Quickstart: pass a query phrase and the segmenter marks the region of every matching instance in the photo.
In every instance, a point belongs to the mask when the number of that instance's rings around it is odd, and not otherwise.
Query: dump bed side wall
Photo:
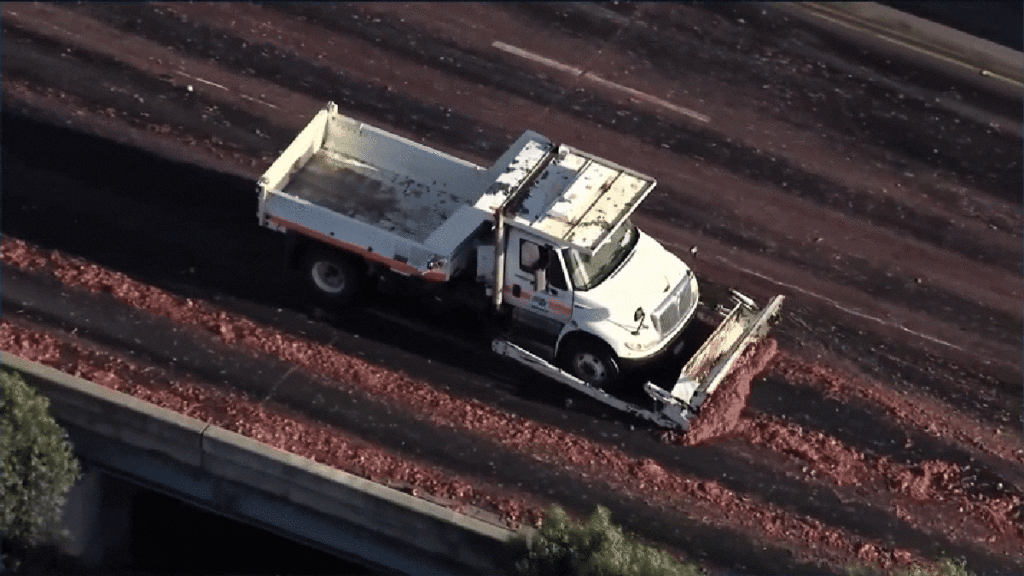
[[[471,244],[465,236],[472,233],[488,215],[473,209],[472,205],[485,189],[486,169],[338,114],[336,106],[330,104],[318,113],[269,168],[259,182],[259,217],[261,224],[279,230],[288,229],[381,262],[404,274],[424,274],[430,260],[444,258],[448,264],[429,276],[443,278],[450,272],[452,264],[463,264],[458,253]],[[447,219],[424,230],[410,226],[398,230],[378,225],[379,214],[362,212],[363,204],[344,200],[344,196],[362,195],[367,192],[358,188],[345,188],[336,174],[324,175],[323,188],[339,195],[339,202],[318,202],[313,195],[289,190],[332,166],[341,166],[364,175],[363,184],[373,184],[365,178],[379,178],[384,186],[369,186],[379,193],[393,193],[395,198],[366,198],[368,205],[381,204],[390,216],[402,219],[404,209],[407,221],[422,228],[425,211],[441,212]],[[314,170],[315,159],[326,155],[343,161],[333,160]],[[356,209],[355,213],[338,212],[335,205]],[[311,189],[308,181],[302,188],[307,192]]]
[[[322,207],[295,200],[285,195],[272,195],[268,202],[268,212],[273,220],[281,226],[327,244],[359,254],[368,260],[381,262],[404,274],[415,274],[424,268],[433,254],[408,240],[390,232],[339,214]]]
[[[371,166],[404,175],[410,179],[431,186],[440,186],[458,198],[458,203],[471,204],[483,193],[483,177],[486,173],[483,168],[474,164],[338,114],[334,114],[327,118],[327,133],[323,145],[329,151],[350,157]]]
[[[260,197],[259,202],[259,214],[261,223],[265,224],[265,205],[269,191],[284,189],[292,175],[308,162],[311,157],[322,148],[327,128],[327,118],[332,112],[332,107],[327,107],[319,112],[307,125],[272,164],[260,179],[259,184]]]

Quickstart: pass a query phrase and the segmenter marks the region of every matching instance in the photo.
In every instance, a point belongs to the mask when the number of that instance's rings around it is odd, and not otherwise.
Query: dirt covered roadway
[[[69,367],[73,351],[102,347],[110,385],[141,386],[133,361],[165,374],[158,387],[185,374],[200,398],[248,398],[212,414],[298,413],[297,420],[429,472],[394,472],[392,480],[454,506],[472,505],[513,520],[531,520],[537,506],[556,501],[585,516],[596,502],[611,506],[616,521],[650,541],[713,567],[749,573],[818,572],[862,561],[899,565],[953,555],[984,574],[1012,574],[1024,571],[1024,444],[1021,440],[1021,168],[1020,107],[936,75],[874,57],[759,7],[639,5],[271,5],[198,4],[92,5],[4,5],[3,349]],[[708,290],[734,285],[758,300],[786,293],[785,317],[742,377],[716,398],[718,419],[682,438],[652,430],[491,358],[473,327],[455,318],[450,329],[434,329],[440,319],[380,295],[363,310],[311,321],[280,270],[281,238],[255,226],[254,178],[328,99],[353,116],[486,166],[527,128],[652,175],[660,183],[635,221],[691,264]],[[69,352],[46,356],[47,338],[57,338]],[[245,362],[267,367],[246,382]],[[277,378],[294,366],[301,382]],[[233,367],[215,365],[217,356],[235,358]],[[135,329],[109,319],[131,316]]]

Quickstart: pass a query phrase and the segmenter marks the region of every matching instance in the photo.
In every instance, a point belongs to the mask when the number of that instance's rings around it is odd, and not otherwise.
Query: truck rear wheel
[[[564,352],[561,356],[563,366],[569,373],[590,385],[608,392],[616,389],[620,381],[619,369],[614,354],[604,343],[591,339],[578,338],[567,342]]]
[[[310,251],[304,260],[303,268],[307,285],[318,298],[325,302],[333,304],[340,304],[349,302],[364,288],[366,279],[362,264],[357,258],[332,250],[317,248]]]

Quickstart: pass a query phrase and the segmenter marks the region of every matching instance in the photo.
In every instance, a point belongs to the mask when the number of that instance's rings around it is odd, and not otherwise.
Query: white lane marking
[[[866,31],[874,36],[898,45],[908,50],[924,54],[928,57],[946,62],[967,69],[980,75],[1001,81],[1019,89],[1024,85],[1021,81],[986,69],[965,59],[952,58],[926,45],[918,45],[909,40],[907,35],[894,29],[878,31],[878,27],[872,24],[869,20],[841,14],[837,17],[835,12],[830,12],[831,8],[820,6],[815,3],[805,3],[804,7],[821,18],[857,31]]]
[[[739,266],[720,256],[715,256],[715,258],[733,268],[771,282],[777,285],[783,286],[824,301],[849,314],[873,321],[887,326],[896,328],[924,339],[962,351],[967,351],[963,348],[951,343],[910,329],[898,324],[843,306],[838,302],[827,297],[807,290],[800,287],[771,278],[756,271]]]
[[[710,122],[710,118],[695,111],[684,108],[643,92],[616,83],[602,78],[588,71],[584,76],[605,85],[628,93],[640,99],[656,104],[674,111],[704,123]]]
[[[176,71],[177,74],[193,79],[199,82],[219,88],[226,91],[230,91],[227,87],[202,78],[196,77],[181,71]],[[254,102],[262,104],[275,109],[279,109],[279,107],[275,105],[256,98],[251,97],[244,94],[239,93],[238,96],[244,99]]]
[[[193,76],[184,72],[176,71],[180,75],[187,77],[211,86],[217,87],[228,92],[228,88],[224,86],[201,78]]]
[[[253,98],[244,94],[238,94],[242,98],[254,102],[262,104],[275,109],[279,109],[279,107],[275,105],[256,98]]]
[[[499,41],[494,41],[491,45],[499,49],[548,66],[554,68],[577,75],[582,74],[582,70],[568,65],[563,64],[558,62]]]
[[[499,49],[559,70],[578,76],[582,75],[586,78],[611,88],[625,92],[637,98],[666,108],[701,122],[708,123],[711,119],[707,116],[699,113],[676,105],[664,100],[648,94],[603,78],[591,72],[584,73],[579,69],[499,41],[494,41],[491,45]]]
[[[228,88],[224,86],[177,70],[176,73],[206,84],[217,87],[228,92]],[[262,104],[275,109],[279,109],[279,107],[273,104],[254,98],[242,94],[238,94],[241,98]],[[66,34],[71,34],[71,33],[57,26],[51,24],[50,27]],[[17,16],[17,13],[6,9],[4,13],[9,16]]]

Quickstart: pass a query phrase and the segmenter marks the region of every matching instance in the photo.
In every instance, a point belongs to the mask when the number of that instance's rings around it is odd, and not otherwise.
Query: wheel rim
[[[314,264],[312,268],[312,278],[316,286],[321,290],[330,294],[336,294],[341,292],[345,286],[345,275],[339,266],[331,262],[325,261],[319,261]]]
[[[605,363],[595,354],[584,352],[576,355],[574,362],[574,368],[578,375],[586,382],[593,385],[599,385],[604,383],[610,378],[609,370]]]

